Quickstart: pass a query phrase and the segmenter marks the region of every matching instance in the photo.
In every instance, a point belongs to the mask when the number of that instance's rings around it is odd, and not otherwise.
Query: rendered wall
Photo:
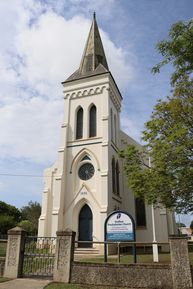
[[[138,288],[159,289],[172,289],[172,280],[171,269],[170,265],[147,265],[143,264],[139,265],[128,265],[102,264],[98,264],[76,263],[75,262],[72,264],[71,279],[71,283],[85,284],[102,285],[106,285],[120,287]]]

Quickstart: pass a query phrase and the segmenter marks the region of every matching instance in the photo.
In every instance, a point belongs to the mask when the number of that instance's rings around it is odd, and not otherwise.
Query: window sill
[[[75,139],[71,141],[68,141],[68,143],[80,142],[92,140],[100,139],[102,138],[97,136],[95,137],[85,138]]]

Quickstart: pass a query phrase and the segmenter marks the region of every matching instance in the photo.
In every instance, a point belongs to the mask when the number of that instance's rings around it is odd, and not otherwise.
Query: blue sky
[[[180,20],[188,20],[192,17],[193,5],[192,0],[81,0],[49,0],[45,1],[31,0],[7,0],[0,2],[0,16],[1,20],[0,31],[1,36],[0,43],[0,132],[0,199],[18,207],[25,205],[31,200],[41,202],[41,194],[43,187],[42,171],[57,159],[57,152],[60,142],[60,127],[63,117],[63,99],[61,82],[78,68],[85,43],[91,23],[93,11],[96,11],[97,19],[110,69],[122,93],[123,98],[121,118],[122,129],[140,142],[140,136],[145,121],[147,121],[158,98],[163,98],[170,93],[169,78],[172,67],[164,68],[159,75],[151,75],[151,67],[159,61],[160,57],[155,48],[157,42],[167,37],[170,26]],[[16,175],[31,175],[21,177]]]

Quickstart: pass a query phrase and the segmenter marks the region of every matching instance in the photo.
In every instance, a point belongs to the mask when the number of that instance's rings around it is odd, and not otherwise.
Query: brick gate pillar
[[[6,254],[5,268],[4,273],[4,277],[10,278],[14,278],[21,277],[22,275],[23,258],[24,250],[24,246],[26,231],[19,227],[15,227],[15,228],[8,230],[8,240]]]
[[[71,265],[74,258],[74,250],[75,232],[74,232],[70,230],[65,230],[67,231],[59,231],[55,234],[57,234],[56,249],[56,254],[54,268],[54,272],[53,277],[54,281],[60,282],[69,283],[70,279],[71,269]]]
[[[188,245],[187,238],[179,237],[171,237],[169,240],[170,245],[171,263],[172,274],[173,284],[173,289],[188,289],[192,288],[192,281],[190,265],[188,250]]]

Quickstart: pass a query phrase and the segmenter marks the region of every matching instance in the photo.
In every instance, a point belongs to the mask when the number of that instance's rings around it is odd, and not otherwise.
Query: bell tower
[[[95,15],[95,12],[79,68],[68,78],[62,83],[64,90],[64,119],[61,129],[61,142],[58,152],[58,158],[52,167],[45,170],[44,175],[44,189],[42,197],[42,210],[39,222],[38,236],[56,236],[56,231],[64,230],[68,228],[76,232],[76,239],[80,241],[104,241],[104,223],[107,216],[113,211],[118,209],[123,210],[131,214],[136,223],[136,231],[137,241],[152,242],[152,207],[145,204],[141,206],[128,187],[127,180],[123,173],[123,164],[118,158],[118,149],[124,149],[129,143],[141,147],[137,142],[120,130],[120,122],[119,117],[122,97],[108,66]],[[155,211],[155,230],[158,242],[166,242],[169,234],[174,234],[175,230],[174,214],[158,208]],[[85,245],[90,243],[84,242]]]
[[[39,236],[55,236],[56,231],[70,228],[76,232],[77,239],[83,238],[95,241],[101,241],[104,237],[103,235],[104,221],[108,214],[115,208],[115,204],[122,204],[119,186],[119,174],[116,160],[117,151],[119,144],[119,132],[120,128],[119,115],[122,97],[109,69],[94,12],[93,19],[79,68],[68,78],[62,83],[64,88],[64,121],[61,127],[61,145],[58,151],[58,159],[52,168],[45,170],[45,187],[43,195],[42,210],[39,223]],[[114,201],[112,197],[114,194]]]

